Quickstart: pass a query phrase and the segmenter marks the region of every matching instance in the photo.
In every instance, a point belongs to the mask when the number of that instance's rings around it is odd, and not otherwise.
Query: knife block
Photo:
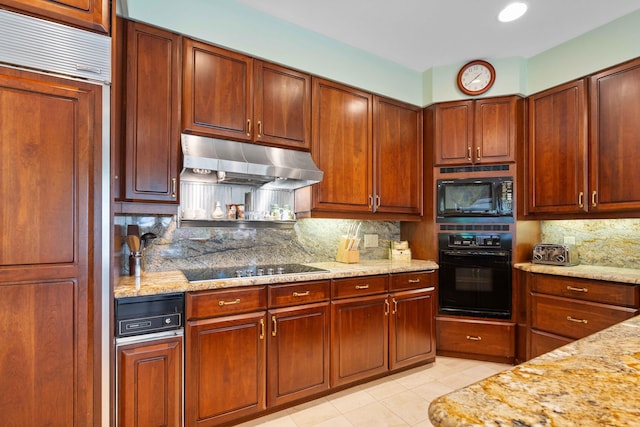
[[[347,250],[350,240],[345,237],[341,237],[339,243],[336,257],[336,261],[343,263],[359,263],[359,250]]]

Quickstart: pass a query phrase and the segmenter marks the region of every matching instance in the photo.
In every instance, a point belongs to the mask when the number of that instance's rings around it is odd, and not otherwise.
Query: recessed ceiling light
[[[527,4],[520,2],[515,2],[508,5],[499,13],[498,17],[499,21],[504,22],[510,22],[519,18],[524,15],[527,10]]]

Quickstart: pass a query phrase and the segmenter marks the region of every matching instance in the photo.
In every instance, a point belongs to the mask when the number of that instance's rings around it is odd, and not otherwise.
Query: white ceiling
[[[424,71],[432,67],[458,63],[480,58],[530,57],[634,11],[640,9],[640,0],[522,0],[530,6],[526,15],[519,20],[504,24],[497,20],[498,11],[513,0],[235,0],[243,4],[417,71]]]

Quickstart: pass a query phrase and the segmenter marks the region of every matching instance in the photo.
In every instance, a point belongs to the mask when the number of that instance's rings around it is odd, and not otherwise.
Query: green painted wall
[[[423,72],[417,72],[273,17],[230,0],[126,0],[127,11],[118,11],[129,18],[146,22],[254,56],[302,70],[376,93],[422,106],[437,102],[468,98],[455,87],[455,80],[462,63],[432,68]],[[530,58],[486,58],[496,67],[497,79],[493,88],[483,96],[496,96],[512,94],[527,95],[636,57],[640,56],[640,11],[636,11],[590,32]],[[205,15],[201,10],[214,10]]]

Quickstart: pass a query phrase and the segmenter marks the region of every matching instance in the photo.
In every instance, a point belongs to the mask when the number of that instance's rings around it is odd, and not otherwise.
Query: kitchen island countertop
[[[429,418],[435,427],[510,426],[530,427],[539,426],[587,427],[618,426],[640,426],[640,315],[611,327],[547,353],[515,367],[466,387],[435,399],[429,407]]]
[[[199,283],[189,283],[182,272],[178,271],[158,272],[143,272],[140,278],[136,278],[129,276],[122,276],[114,289],[114,297],[117,298],[178,292],[270,284],[289,283],[300,281],[332,279],[394,273],[434,270],[439,267],[434,261],[412,259],[408,261],[374,260],[350,264],[335,262],[328,262],[306,263],[304,264],[328,270],[324,272],[305,273],[298,275],[271,275],[256,277],[213,280]]]

